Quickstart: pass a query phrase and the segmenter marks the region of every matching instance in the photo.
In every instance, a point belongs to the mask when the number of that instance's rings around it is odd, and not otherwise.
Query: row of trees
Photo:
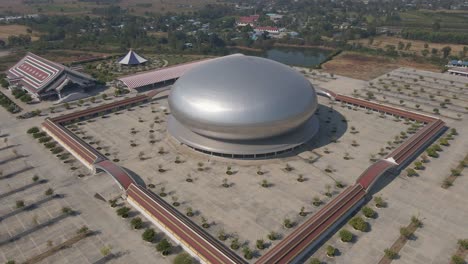
[[[424,41],[440,43],[451,43],[464,44],[468,44],[468,34],[461,32],[462,33],[454,32],[437,32],[425,30],[411,29],[406,29],[402,31],[401,36],[406,39],[422,40]]]

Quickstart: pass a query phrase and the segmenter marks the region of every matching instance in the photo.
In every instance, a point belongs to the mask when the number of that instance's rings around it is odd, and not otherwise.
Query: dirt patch
[[[423,41],[415,40],[410,40],[401,38],[394,36],[379,36],[374,38],[372,45],[369,45],[369,39],[361,39],[350,41],[352,43],[359,43],[366,47],[374,49],[380,49],[378,48],[384,49],[388,45],[393,45],[398,48],[399,41],[405,44],[411,43],[411,47],[407,50],[403,49],[404,52],[416,52],[416,55],[422,56],[421,51],[427,49],[430,53],[433,48],[438,49],[440,55],[442,47],[450,46],[452,49],[451,54],[456,55],[461,51],[463,51],[463,47],[466,45],[453,44],[443,43],[432,43]],[[424,47],[427,43],[427,48]]]
[[[430,64],[420,63],[404,58],[400,58],[394,59],[381,56],[373,56],[359,53],[349,52],[343,52],[343,53],[322,65],[322,66],[325,71],[340,75],[362,80],[370,80],[375,78],[400,67],[409,67],[436,72],[440,72],[440,69],[436,66]]]
[[[17,36],[21,34],[25,34],[30,35],[33,41],[39,39],[39,34],[33,32],[32,34],[28,33],[27,30],[29,28],[23,25],[1,25],[0,28],[0,39],[2,39],[7,40],[9,36]]]

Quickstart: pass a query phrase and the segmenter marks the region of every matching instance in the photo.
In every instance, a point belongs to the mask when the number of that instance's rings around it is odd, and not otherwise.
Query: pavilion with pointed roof
[[[146,59],[140,56],[135,52],[131,49],[127,54],[118,61],[119,64],[124,65],[129,65],[131,66],[143,64],[148,61]]]

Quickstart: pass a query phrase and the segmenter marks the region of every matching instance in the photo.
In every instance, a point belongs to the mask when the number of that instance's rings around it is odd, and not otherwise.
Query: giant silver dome
[[[294,69],[280,63],[259,57],[245,56],[241,54],[237,54],[214,59],[203,63],[188,71],[176,81],[169,95],[169,104],[172,115],[169,120],[168,127],[169,132],[179,141],[202,151],[233,154],[247,154],[272,153],[301,145],[315,135],[318,130],[318,122],[313,115],[317,108],[317,99],[315,90],[309,81]]]
[[[170,95],[169,100],[172,115],[182,124],[196,133],[213,138],[235,140],[257,139],[279,135],[287,132],[301,125],[312,116],[317,107],[317,100],[315,91],[310,82],[294,69],[274,61],[258,57],[246,56],[237,54],[212,60],[201,65],[189,71],[176,81]]]

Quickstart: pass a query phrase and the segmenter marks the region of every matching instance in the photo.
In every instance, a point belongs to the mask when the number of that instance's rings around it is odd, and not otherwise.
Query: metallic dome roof
[[[190,130],[204,136],[227,140],[247,140],[264,138],[279,135],[290,131],[305,123],[314,113],[317,107],[317,99],[315,90],[309,81],[302,76],[299,72],[283,64],[264,58],[236,54],[211,60],[192,69],[178,79],[171,90],[169,101],[171,112],[175,119]]]

